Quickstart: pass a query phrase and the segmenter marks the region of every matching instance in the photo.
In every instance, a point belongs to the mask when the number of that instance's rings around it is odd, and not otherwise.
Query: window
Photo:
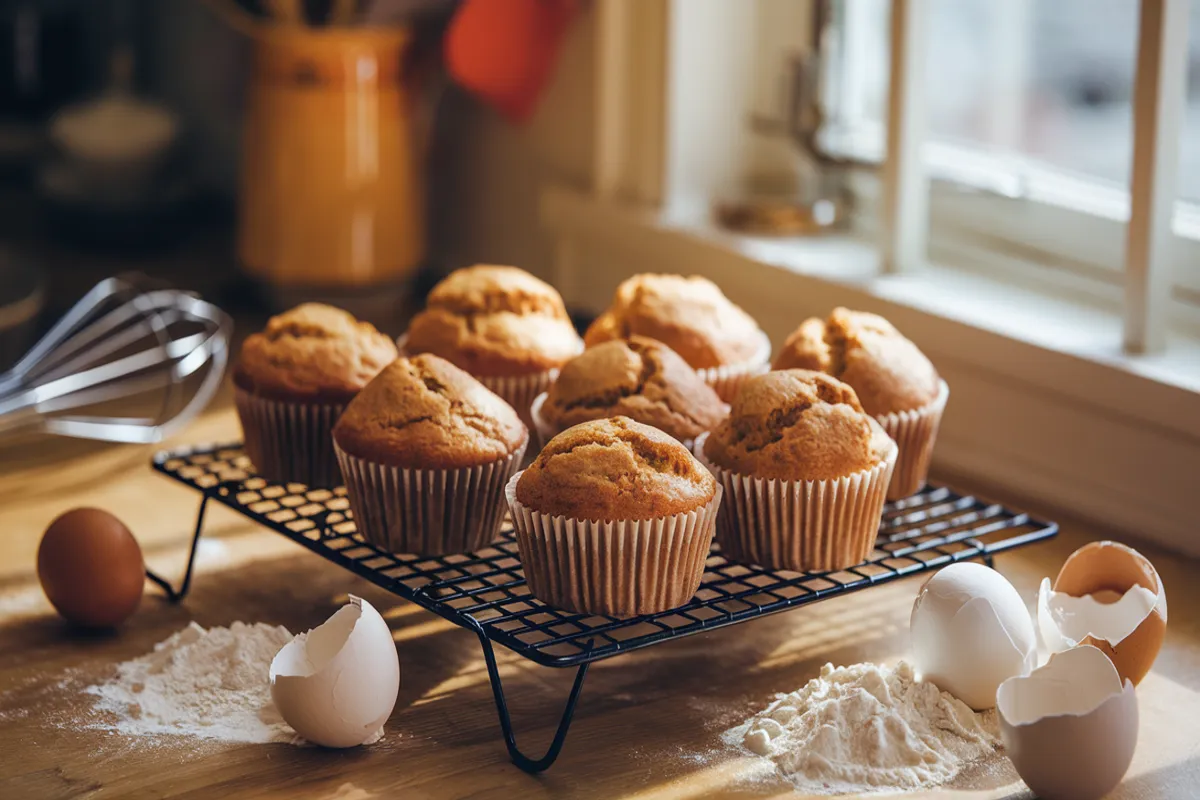
[[[1115,309],[1125,302],[1125,228],[1129,218],[1140,3],[1136,0],[913,0],[905,5],[922,9],[925,77],[919,89],[927,117],[922,158],[934,183],[930,197],[931,257],[952,257],[996,274],[1006,268],[1023,279],[1082,293]],[[891,0],[816,0],[814,29],[803,33],[809,44],[778,38],[756,56],[768,87],[759,87],[754,113],[773,105],[779,115],[795,82],[814,78],[797,72],[798,63],[820,72],[823,121],[813,143],[820,156],[863,164],[881,163],[887,130]],[[1200,319],[1200,0],[1147,0],[1192,24],[1184,65],[1187,91],[1174,141],[1179,146],[1176,203],[1170,252],[1160,257],[1171,273],[1167,300],[1154,323],[1166,326],[1166,317],[1195,328]],[[881,209],[873,200],[882,189],[877,175],[861,175],[850,176],[868,222]],[[789,0],[758,0],[759,28],[769,30],[788,13]],[[795,50],[820,41],[820,58],[796,61]]]
[[[1022,172],[1035,169],[1052,170],[1111,189],[1128,187],[1132,139],[1132,104],[1139,0],[931,0],[927,77],[930,140],[1007,162],[1014,193],[1019,193]],[[839,77],[835,84],[839,99],[831,127],[842,131],[844,146],[859,150],[856,155],[878,159],[882,153],[888,83],[889,0],[834,3],[839,49],[829,65]],[[1186,135],[1200,130],[1200,0],[1190,0],[1189,93],[1180,141],[1179,195],[1184,199],[1200,202],[1200,135]]]

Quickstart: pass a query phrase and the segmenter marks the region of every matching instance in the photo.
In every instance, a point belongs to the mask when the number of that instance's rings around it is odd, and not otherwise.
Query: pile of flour
[[[778,773],[801,789],[813,793],[848,793],[920,788],[941,784],[953,778],[965,764],[992,754],[998,743],[994,725],[988,726],[967,705],[929,683],[917,682],[910,664],[902,662],[893,669],[869,663],[836,668],[826,663],[818,677],[796,692],[779,696],[768,708],[725,735],[729,744],[742,744],[752,752],[772,760]]]
[[[284,627],[236,622],[228,628],[218,627],[207,630],[194,622],[155,646],[152,652],[117,666],[117,676],[109,682],[89,687],[85,690],[98,698],[96,709],[114,714],[117,722],[103,726],[126,735],[176,734],[233,742],[291,741],[295,735],[277,714],[269,693],[269,666],[275,655],[293,637]]]

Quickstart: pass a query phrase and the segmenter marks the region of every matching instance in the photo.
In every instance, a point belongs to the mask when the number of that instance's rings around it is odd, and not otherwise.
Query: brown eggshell
[[[91,628],[107,628],[120,624],[136,610],[144,590],[144,563],[140,548],[128,528],[112,514],[95,508],[78,508],[65,513],[53,521],[45,532],[38,549],[37,566],[39,579],[50,602],[63,617],[74,624]]]
[[[1157,595],[1157,601],[1151,612],[1133,632],[1114,647],[1106,641],[1088,636],[1079,644],[1089,644],[1098,648],[1110,658],[1121,677],[1138,684],[1150,670],[1164,640],[1167,621],[1167,599],[1159,575],[1149,560],[1130,547],[1113,541],[1101,541],[1087,544],[1076,551],[1066,560],[1053,585],[1053,590],[1076,597],[1091,595],[1100,602],[1112,602],[1137,584]]]

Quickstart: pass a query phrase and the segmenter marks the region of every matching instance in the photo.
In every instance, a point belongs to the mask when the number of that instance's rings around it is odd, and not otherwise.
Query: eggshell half
[[[1133,549],[1114,541],[1102,541],[1087,544],[1076,551],[1065,562],[1053,584],[1053,592],[1079,598],[1090,595],[1096,605],[1111,606],[1113,619],[1107,626],[1114,636],[1127,627],[1133,631],[1111,642],[1103,634],[1086,636],[1076,641],[1097,647],[1110,658],[1121,676],[1138,685],[1149,671],[1162,645],[1167,622],[1167,597],[1159,575],[1149,560]],[[1139,608],[1137,601],[1126,600],[1131,589],[1138,586],[1154,594],[1154,605],[1138,620],[1129,620],[1126,615]],[[1039,627],[1042,631],[1043,641],[1052,652],[1051,640],[1055,634],[1053,628],[1048,633],[1042,617],[1039,601]],[[1060,628],[1067,639],[1073,638],[1067,630]]]
[[[316,744],[337,748],[351,747],[377,739],[393,709],[398,695],[400,670],[395,644],[386,622],[367,601],[351,595],[350,601],[321,626],[296,637],[279,651],[270,667],[271,695],[280,715],[305,739]]]
[[[1111,660],[1096,647],[1084,645],[1053,655],[1046,665],[1026,676],[1010,678],[998,687],[997,702],[1003,744],[1019,775],[1041,800],[1099,800],[1120,782],[1132,761],[1138,732],[1138,712],[1134,684],[1128,680],[1123,682]]]

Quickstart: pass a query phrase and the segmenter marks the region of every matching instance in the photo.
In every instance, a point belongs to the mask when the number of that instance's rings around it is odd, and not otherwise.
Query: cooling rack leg
[[[546,753],[540,759],[532,759],[523,754],[517,746],[513,729],[496,663],[493,647],[482,628],[476,624],[476,632],[480,639],[487,669],[507,750],[514,765],[528,773],[535,774],[546,770],[554,763],[560,752],[571,724],[589,664],[580,665],[554,737]]]
[[[192,539],[184,575],[179,590],[174,590],[168,581],[150,570],[146,569],[146,577],[161,588],[170,602],[179,603],[186,595],[190,587],[199,539],[202,531],[207,504],[209,500],[209,494],[203,494],[197,514],[195,527]]]
[[[978,550],[978,556],[987,567],[995,569],[995,562],[994,553],[990,551],[985,544],[976,538],[969,538],[964,541]]]

